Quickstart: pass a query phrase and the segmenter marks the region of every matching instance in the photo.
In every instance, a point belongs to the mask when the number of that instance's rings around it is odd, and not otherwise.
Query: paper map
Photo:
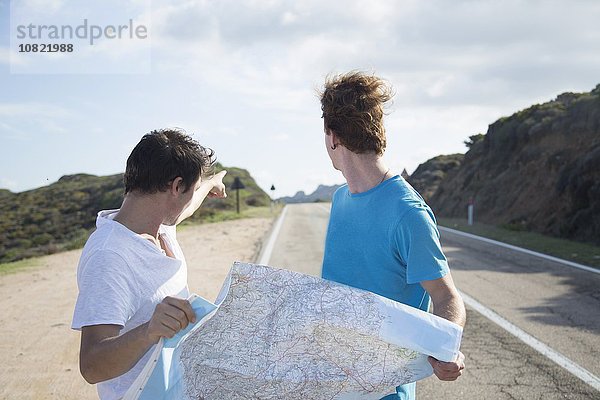
[[[447,361],[453,360],[459,349],[462,329],[451,322],[371,293],[322,279],[293,272],[259,265],[235,263],[214,306],[200,297],[191,302],[199,316],[197,324],[176,337],[161,344],[144,370],[124,399],[307,399],[378,399],[395,391],[395,386],[424,378],[432,373],[426,354]]]

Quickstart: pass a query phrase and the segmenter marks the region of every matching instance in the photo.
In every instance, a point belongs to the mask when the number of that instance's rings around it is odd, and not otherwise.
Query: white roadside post
[[[474,202],[473,198],[471,198],[469,199],[468,208],[468,224],[469,226],[473,225],[473,221],[474,215],[473,216],[474,210]]]

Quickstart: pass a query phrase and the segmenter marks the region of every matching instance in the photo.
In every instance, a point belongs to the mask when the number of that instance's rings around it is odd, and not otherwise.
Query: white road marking
[[[258,264],[263,265],[268,265],[274,248],[274,246],[280,230],[288,208],[287,205],[285,205],[277,221],[264,249],[259,259]]]
[[[566,260],[530,250],[519,247],[501,242],[479,236],[444,227],[438,226],[439,231],[446,231],[458,235],[481,241],[503,247],[535,256],[576,268],[590,272],[600,274],[600,269],[598,269]]]
[[[568,371],[572,374],[597,390],[600,390],[600,378],[596,376],[592,373],[569,359],[519,328],[463,292],[461,292],[464,302],[469,306],[519,339],[523,342]]]
[[[318,204],[318,207],[322,209],[328,213],[330,212],[330,208],[326,207],[321,204]]]

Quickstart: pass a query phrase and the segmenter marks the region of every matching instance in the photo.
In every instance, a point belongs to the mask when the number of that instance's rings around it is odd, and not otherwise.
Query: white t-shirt
[[[89,238],[84,248],[78,265],[77,276],[79,292],[73,316],[72,329],[79,330],[85,326],[105,324],[120,325],[122,334],[150,320],[156,306],[167,296],[186,298],[190,295],[187,284],[187,268],[184,256],[176,239],[175,226],[161,225],[159,231],[176,258],[169,257],[150,241],[133,232],[113,219],[118,210],[99,211],[96,223],[97,229]],[[153,350],[154,345],[129,372],[105,382],[98,383],[97,388],[100,400],[115,400],[121,398],[142,370]]]

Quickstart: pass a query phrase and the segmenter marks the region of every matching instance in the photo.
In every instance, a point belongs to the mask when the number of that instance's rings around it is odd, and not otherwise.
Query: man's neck
[[[164,217],[161,206],[162,202],[160,196],[150,195],[144,195],[128,193],[125,198],[121,207],[114,220],[120,223],[132,231],[139,234],[146,234],[157,238],[160,225],[162,224]]]
[[[350,193],[355,194],[365,192],[377,186],[391,176],[390,171],[385,164],[380,156],[372,155],[358,155],[354,154],[343,161],[343,165],[340,169],[347,182]]]

